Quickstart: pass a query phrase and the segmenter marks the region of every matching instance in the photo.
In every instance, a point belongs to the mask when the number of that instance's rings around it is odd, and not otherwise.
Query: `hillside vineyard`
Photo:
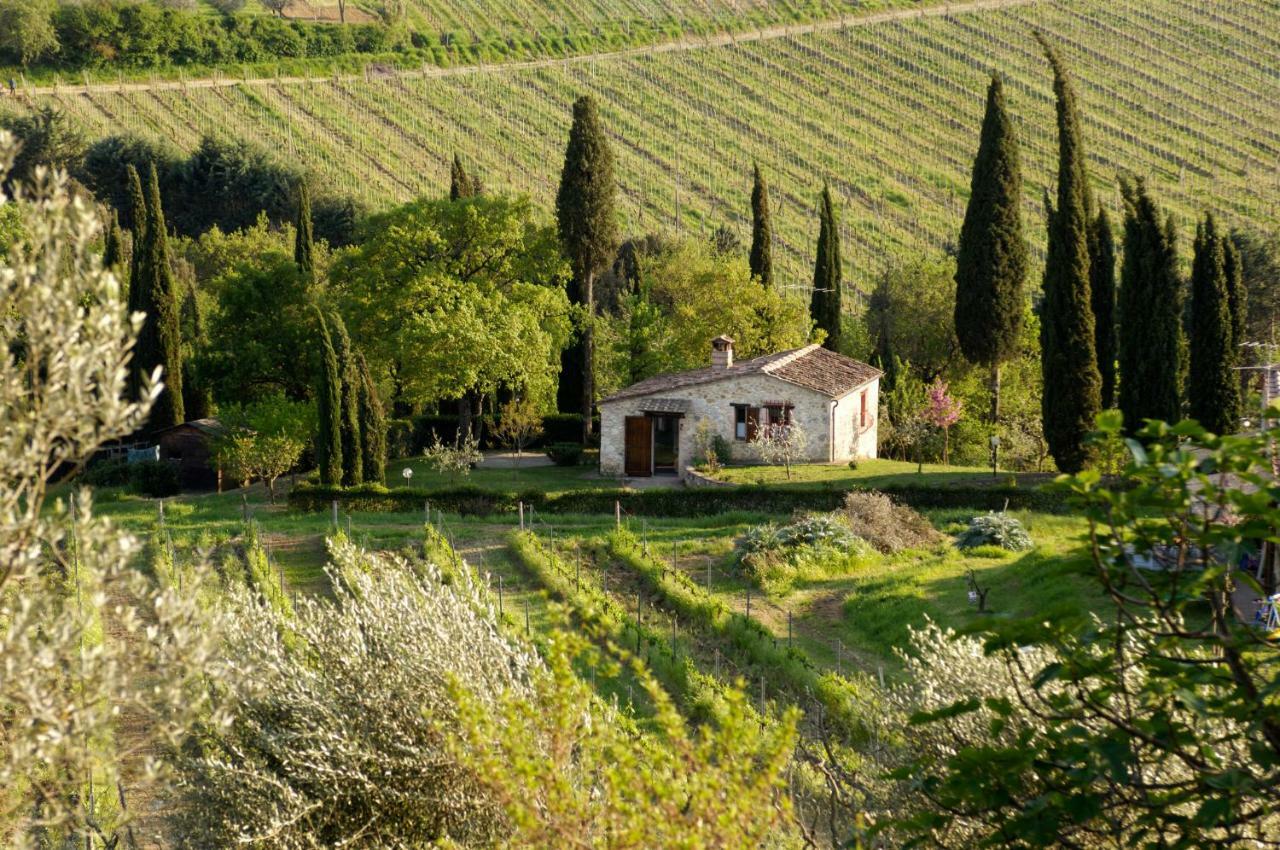
[[[778,280],[802,287],[810,276],[818,191],[829,178],[841,206],[846,279],[863,284],[894,256],[949,250],[962,218],[988,74],[995,67],[1007,75],[1006,93],[1022,134],[1027,210],[1035,258],[1042,262],[1043,193],[1052,177],[1055,142],[1050,75],[1030,32],[1039,26],[1060,46],[1078,78],[1097,197],[1118,211],[1117,173],[1143,175],[1185,227],[1203,206],[1216,209],[1227,222],[1274,220],[1280,179],[1280,107],[1274,69],[1280,66],[1280,6],[1273,0],[1084,0],[1068,3],[1035,2],[976,13],[913,17],[822,32],[726,45],[511,67],[300,81],[251,81],[219,86],[118,92],[110,86],[38,96],[36,102],[56,101],[94,137],[126,131],[191,147],[205,134],[229,133],[254,140],[314,169],[328,185],[380,206],[447,189],[450,158],[461,151],[492,189],[524,192],[548,208],[553,198],[573,98],[584,92],[595,94],[616,147],[625,231],[709,232],[724,224],[748,239],[752,160],[765,167],[773,195]]]

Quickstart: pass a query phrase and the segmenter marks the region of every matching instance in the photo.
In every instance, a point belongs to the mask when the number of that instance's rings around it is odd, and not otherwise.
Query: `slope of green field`
[[[827,179],[842,199],[846,278],[860,283],[906,253],[947,250],[959,229],[990,69],[1007,74],[1006,94],[1022,128],[1027,217],[1037,255],[1041,254],[1042,193],[1052,182],[1056,141],[1049,71],[1030,34],[1038,26],[1060,45],[1078,79],[1097,194],[1103,203],[1118,207],[1117,172],[1144,175],[1185,226],[1205,206],[1234,223],[1274,224],[1280,177],[1280,3],[1275,0],[1076,0],[1070,3],[1041,2],[951,16],[921,17],[719,47],[461,72],[116,92],[107,88],[35,98],[58,103],[96,136],[127,131],[192,146],[204,132],[248,137],[316,169],[327,185],[381,205],[447,189],[449,161],[455,151],[477,167],[488,187],[526,192],[548,207],[553,196],[573,98],[586,91],[597,95],[615,144],[627,231],[707,232],[724,223],[747,239],[751,161],[760,160],[772,182],[778,261],[786,284],[805,286],[815,234],[815,198]]]

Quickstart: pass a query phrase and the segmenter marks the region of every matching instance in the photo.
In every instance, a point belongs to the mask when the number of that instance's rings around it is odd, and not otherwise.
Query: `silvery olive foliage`
[[[539,665],[531,649],[503,636],[487,594],[466,569],[450,573],[447,583],[436,565],[392,554],[362,552],[340,537],[330,545],[335,600],[300,598],[292,613],[245,588],[231,590],[223,661],[211,672],[232,715],[230,726],[199,729],[195,744],[178,755],[181,784],[176,833],[183,836],[181,846],[195,848],[255,847],[282,850],[339,847],[420,847],[448,839],[466,846],[483,846],[501,830],[505,815],[445,743],[458,734],[453,685],[461,682],[481,701],[528,693],[530,672]]]
[[[93,515],[87,491],[52,503],[47,494],[55,475],[82,464],[104,442],[131,433],[143,420],[160,387],[157,373],[140,401],[125,400],[126,365],[142,316],[126,317],[119,280],[102,268],[96,244],[102,229],[95,209],[69,191],[67,176],[41,170],[16,199],[0,198],[0,206],[17,210],[23,236],[0,261],[0,846],[102,846],[115,838],[130,813],[120,800],[143,792],[161,773],[149,757],[163,745],[177,745],[190,715],[206,710],[193,676],[207,661],[212,630],[195,604],[170,589],[148,587],[128,564],[140,549],[137,541]],[[13,159],[12,139],[0,132],[0,177]]]

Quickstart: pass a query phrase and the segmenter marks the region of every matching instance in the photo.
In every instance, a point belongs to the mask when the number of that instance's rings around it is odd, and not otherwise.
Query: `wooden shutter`
[[[749,407],[746,409],[747,441],[754,441],[757,437],[759,426],[761,408]]]

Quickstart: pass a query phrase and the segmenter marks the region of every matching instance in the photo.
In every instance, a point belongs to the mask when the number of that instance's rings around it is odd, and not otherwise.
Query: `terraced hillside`
[[[815,233],[814,203],[822,181],[830,180],[842,200],[847,280],[862,281],[906,252],[946,250],[959,228],[988,72],[995,67],[1008,74],[1007,95],[1022,125],[1029,222],[1041,220],[1041,195],[1052,177],[1055,140],[1049,71],[1030,34],[1038,26],[1061,45],[1079,80],[1098,196],[1117,206],[1116,172],[1145,174],[1185,224],[1204,205],[1233,221],[1274,222],[1280,177],[1280,8],[1279,0],[1075,0],[1029,3],[948,16],[924,16],[735,44],[488,69],[462,69],[360,79],[265,81],[198,87],[115,91],[108,87],[34,97],[60,104],[94,136],[129,131],[192,146],[206,132],[246,136],[314,167],[329,185],[382,204],[446,190],[449,161],[455,150],[477,166],[489,187],[526,192],[548,206],[553,196],[573,97],[585,91],[598,96],[616,145],[628,232],[675,229],[698,233],[726,223],[746,238],[751,160],[760,160],[773,184],[778,259],[787,282],[804,285]]]

